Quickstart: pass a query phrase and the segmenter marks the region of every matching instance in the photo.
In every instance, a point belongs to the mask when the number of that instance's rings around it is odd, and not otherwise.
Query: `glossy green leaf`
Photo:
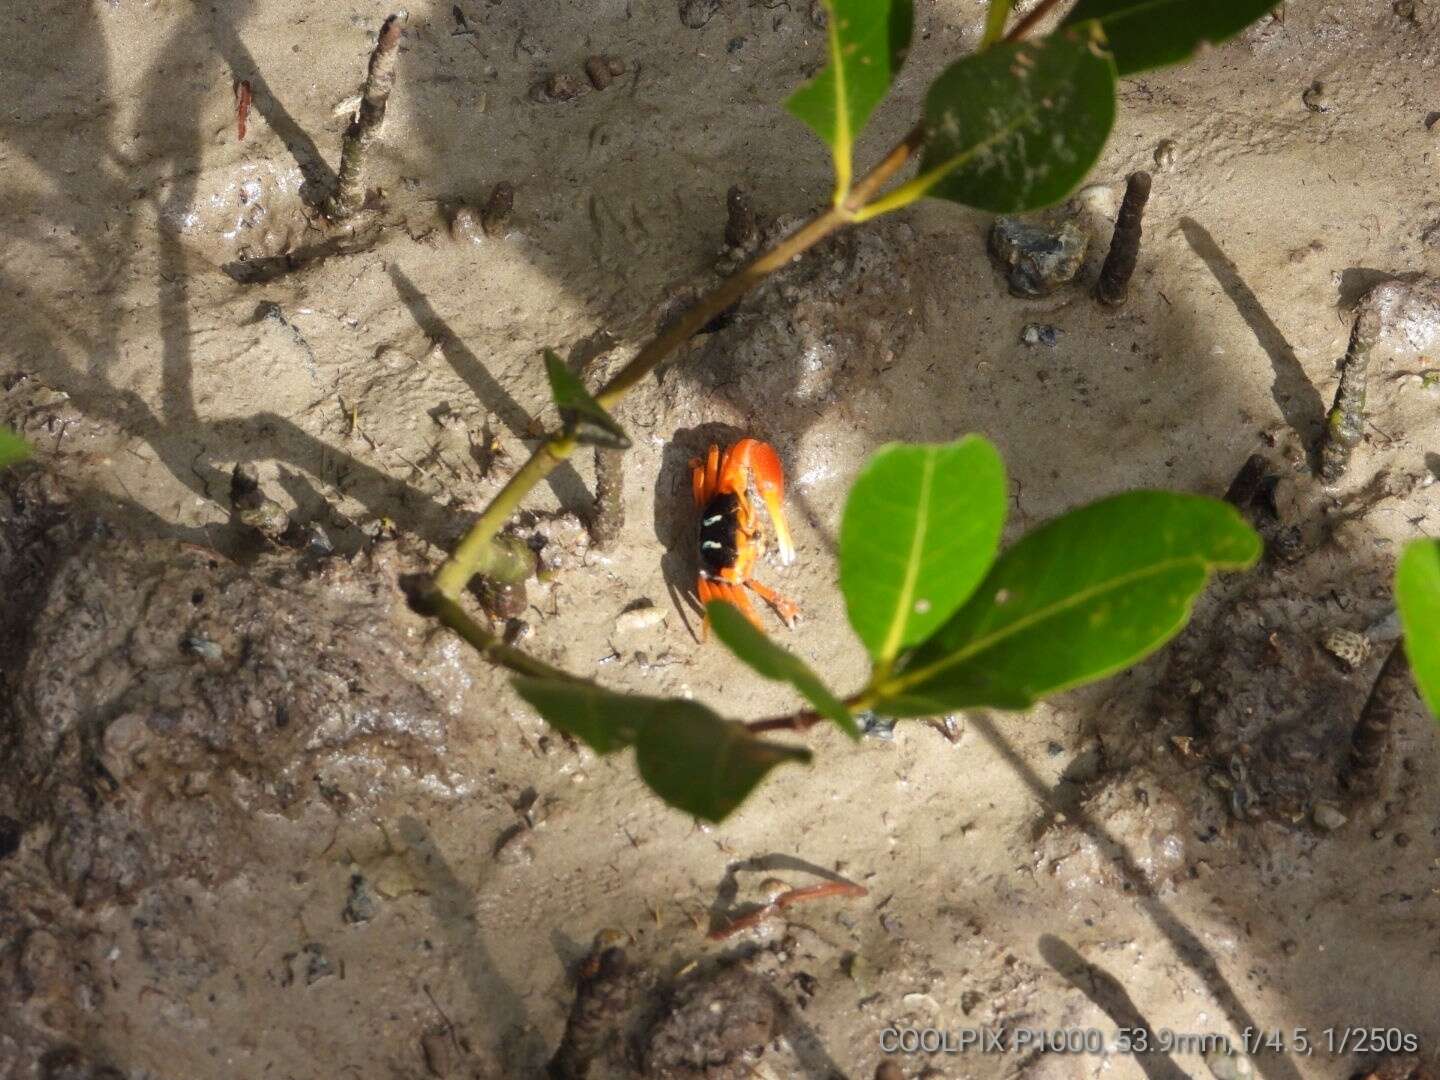
[[[775,766],[789,762],[807,763],[812,755],[805,749],[761,740],[739,724],[724,720],[696,702],[674,700],[662,721],[649,724],[635,746],[638,767],[645,781],[666,803],[704,820],[715,822],[728,816]]]
[[[969,602],[928,640],[897,663],[894,675],[882,684],[877,710],[894,715],[921,715],[967,707],[1026,708],[1042,696],[1108,676],[1138,661],[1176,634],[1188,619],[1194,599],[1214,569],[1249,567],[1261,553],[1261,541],[1232,506],[1212,499],[1175,493],[1139,491],[1108,498],[1073,511],[1029,533],[1001,556]]]
[[[553,350],[545,349],[544,357],[553,396],[567,430],[582,444],[628,450],[632,444],[627,434],[602,406],[590,395],[577,375],[571,371]]]
[[[717,822],[732,812],[776,764],[810,761],[808,750],[760,740],[741,724],[724,720],[697,701],[620,695],[587,683],[519,677],[512,680],[517,692],[553,726],[584,741],[602,755],[634,745],[638,768],[645,782],[668,804],[702,819]]]
[[[998,213],[1018,213],[1052,204],[1068,196],[1099,158],[1115,116],[1115,69],[1096,23],[1089,22],[1036,41],[1002,44],[969,56],[948,67],[932,84],[925,102],[926,135],[918,177],[869,205],[860,217],[872,217],[927,195]]]
[[[1063,24],[1071,26],[1093,19],[1099,22],[1109,43],[1120,76],[1187,60],[1204,44],[1218,44],[1230,38],[1274,8],[1276,0],[1079,0]]]
[[[0,428],[0,468],[11,466],[24,460],[30,455],[31,449],[27,442],[18,435],[6,428]]]
[[[511,681],[518,693],[551,725],[583,741],[599,754],[609,754],[633,744],[645,724],[661,714],[667,702],[660,699],[630,697],[613,693],[584,682],[569,682],[528,677],[516,677]]]
[[[857,478],[846,501],[840,532],[840,584],[852,626],[879,665],[888,662],[904,648],[922,641],[943,624],[974,591],[995,558],[1007,510],[1007,491],[1003,464],[994,446],[976,435],[948,444],[889,444],[873,454]]]
[[[1397,567],[1395,587],[1397,603],[1405,636],[1405,648],[1415,681],[1427,706],[1433,715],[1440,717],[1440,541],[1423,540],[1408,544]]]
[[[854,740],[860,739],[861,731],[846,707],[801,659],[774,642],[752,624],[748,618],[734,605],[721,601],[712,601],[706,608],[710,629],[734,654],[764,678],[790,683],[822,715],[830,719]]]
[[[832,150],[837,178],[837,202],[850,191],[854,144],[877,104],[886,96],[910,46],[913,20],[912,0],[824,0],[827,16],[828,64],[815,79],[793,94],[785,106],[812,129]]]
[[[980,49],[986,49],[998,43],[1003,39],[1006,21],[1012,6],[1012,0],[989,0],[985,27]]]

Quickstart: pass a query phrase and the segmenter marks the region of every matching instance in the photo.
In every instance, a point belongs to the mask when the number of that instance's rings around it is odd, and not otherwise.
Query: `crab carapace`
[[[787,625],[791,625],[798,613],[797,605],[751,577],[756,560],[764,545],[764,529],[751,500],[751,486],[765,504],[783,564],[791,563],[796,555],[783,513],[783,472],[778,455],[768,443],[746,437],[723,451],[712,443],[705,459],[690,460],[694,498],[699,514],[697,594],[702,604],[718,599],[734,604],[759,628],[760,622],[746,592],[747,587],[768,602]]]

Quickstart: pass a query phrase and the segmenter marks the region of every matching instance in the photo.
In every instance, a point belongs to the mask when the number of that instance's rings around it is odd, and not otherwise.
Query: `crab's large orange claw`
[[[748,470],[767,509],[774,528],[780,552],[781,563],[788,565],[794,561],[795,550],[783,512],[784,478],[782,465],[774,448],[767,443],[751,438],[745,438],[732,447],[731,454],[740,467]]]

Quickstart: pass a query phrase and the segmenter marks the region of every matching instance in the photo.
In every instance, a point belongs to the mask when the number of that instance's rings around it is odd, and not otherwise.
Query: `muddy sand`
[[[802,622],[777,637],[847,690],[864,671],[833,580],[842,497],[865,456],[883,442],[986,434],[1005,454],[1013,495],[1009,536],[1102,493],[1151,485],[1221,496],[1254,454],[1247,510],[1266,531],[1272,556],[1210,589],[1180,640],[1131,672],[1020,715],[980,714],[875,731],[859,745],[817,729],[815,767],[781,769],[723,825],[703,828],[650,797],[627,758],[600,759],[545,727],[493,670],[407,608],[400,582],[436,563],[552,421],[538,350],[548,346],[600,379],[725,265],[726,191],[742,187],[767,230],[782,230],[829,196],[825,150],[778,103],[823,60],[823,37],[805,0],[464,0],[408,10],[390,112],[372,162],[369,232],[331,251],[313,225],[384,9],[296,0],[42,2],[15,8],[0,46],[0,415],[39,449],[0,492],[0,1078],[532,1077],[558,1045],[579,979],[603,978],[622,1031],[591,1076],[869,1078],[888,1029],[1099,1031],[1099,1048],[894,1055],[905,1077],[1427,1076],[1440,1043],[1440,750],[1414,695],[1400,695],[1388,749],[1363,786],[1342,784],[1356,717],[1391,646],[1389,579],[1400,543],[1434,530],[1440,394],[1418,339],[1392,327],[1372,362],[1368,432],[1341,486],[1322,488],[1306,459],[1334,390],[1356,300],[1376,282],[1440,275],[1440,204],[1434,193],[1440,12],[1430,0],[1295,3],[1193,64],[1124,81],[1117,129],[1077,213],[1097,234],[1077,282],[1042,300],[1013,298],[986,251],[989,216],[929,203],[832,239],[752,297],[618,410],[630,432],[622,542],[608,553],[588,542],[593,462],[579,457],[533,495],[520,525],[552,570],[510,630],[536,655],[621,689],[695,697],[750,719],[794,705],[695,632],[687,459],[714,438],[755,434],[781,451],[800,560],[762,575],[802,605]],[[912,58],[859,151],[869,161],[912,125],[927,80],[981,35],[979,0],[919,0]],[[1139,267],[1124,309],[1101,309],[1088,295],[1126,175],[1155,173]],[[770,893],[839,878],[869,890],[797,906],[723,941],[708,937]],[[285,511],[294,544],[275,544],[238,519],[228,496],[237,464]],[[1134,1026],[1178,1034],[1165,1051],[1127,1054],[1115,1034]],[[237,81],[254,92],[244,141],[234,124]],[[499,184],[513,185],[513,211],[483,213]],[[1022,342],[1027,323],[1058,328],[1052,344]],[[1321,646],[1349,631],[1348,665]]]

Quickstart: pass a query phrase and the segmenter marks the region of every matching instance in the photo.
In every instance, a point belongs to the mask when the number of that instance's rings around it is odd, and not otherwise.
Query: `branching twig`
[[[725,927],[709,932],[708,939],[715,941],[724,940],[744,930],[754,927],[773,915],[795,904],[833,896],[862,897],[869,895],[865,887],[853,883],[841,881],[831,881],[790,890],[776,897],[771,903],[730,921]]]
[[[1037,23],[1046,17],[1063,0],[1041,0],[1034,9],[1021,18],[1019,22],[1006,34],[1004,40],[1008,43],[1016,41],[1027,35]]]
[[[913,158],[924,140],[924,126],[918,124],[872,171],[854,185],[843,204],[825,210],[731,276],[655,337],[595,396],[598,403],[608,410],[694,334],[767,278],[832,233],[851,222],[855,213]],[[550,435],[494,498],[436,576],[435,585],[445,596],[457,597],[475,573],[482,572],[491,541],[528,493],[575,451],[576,440],[562,432]]]
[[[384,119],[389,96],[394,84],[398,41],[401,35],[398,15],[392,13],[382,25],[375,48],[371,55],[359,109],[345,133],[336,189],[326,201],[323,209],[326,217],[337,222],[346,219],[361,209],[366,198],[363,177],[365,157]]]

